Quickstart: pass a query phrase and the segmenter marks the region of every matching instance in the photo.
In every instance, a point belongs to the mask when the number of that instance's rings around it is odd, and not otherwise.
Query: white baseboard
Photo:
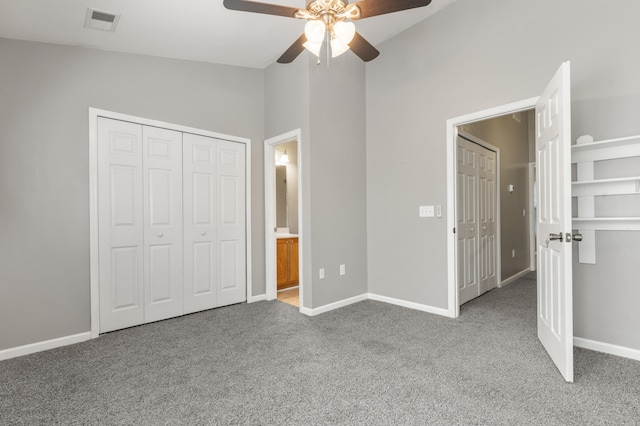
[[[582,338],[578,337],[574,337],[574,346],[582,348],[596,351],[610,354],[640,361],[640,350],[606,343]]]
[[[253,296],[248,298],[247,301],[247,303],[254,303],[260,301],[266,300],[266,294],[262,294],[262,295]]]
[[[530,272],[531,272],[531,268],[529,267],[524,270],[511,276],[511,277],[507,278],[500,283],[500,287],[503,287],[522,277]]]
[[[404,307],[417,310],[424,312],[435,314],[448,317],[451,317],[449,310],[412,302],[380,295],[369,293],[368,298],[372,300],[383,302]]]
[[[0,350],[0,361],[20,356],[28,355],[34,353],[56,348],[82,342],[86,341],[91,339],[91,331],[54,339],[2,350]]]
[[[366,300],[368,297],[367,293],[349,298],[315,308],[311,309],[302,307],[300,308],[300,312],[304,314],[310,316],[314,316],[349,305],[355,303]]]

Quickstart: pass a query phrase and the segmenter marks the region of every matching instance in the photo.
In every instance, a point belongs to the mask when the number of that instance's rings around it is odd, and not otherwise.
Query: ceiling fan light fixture
[[[316,56],[319,57],[321,48],[322,46],[322,42],[318,43],[312,43],[308,41],[307,42],[303,44],[304,48],[305,48]]]
[[[323,42],[326,29],[324,22],[317,20],[309,20],[305,26],[305,35],[308,42],[315,44],[320,44]]]
[[[349,50],[349,46],[348,45],[343,43],[339,40],[338,39],[334,39],[330,41],[331,47],[331,54],[332,58],[339,56],[348,50]]]
[[[344,44],[348,45],[353,39],[356,31],[354,23],[350,22],[338,21],[333,26],[333,31],[336,39],[340,40]]]
[[[338,21],[334,24],[332,30],[331,48],[332,52],[332,57],[334,58],[349,50],[349,44],[353,39],[355,35],[355,25],[351,22]]]

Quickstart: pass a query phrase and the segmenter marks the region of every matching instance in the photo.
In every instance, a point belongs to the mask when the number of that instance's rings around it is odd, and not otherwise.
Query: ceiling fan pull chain
[[[329,62],[330,58],[329,54],[330,44],[330,28],[328,28],[326,32],[326,59],[327,69],[329,66]]]

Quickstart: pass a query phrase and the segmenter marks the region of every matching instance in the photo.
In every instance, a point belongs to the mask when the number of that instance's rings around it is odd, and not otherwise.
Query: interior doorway
[[[302,255],[303,239],[302,230],[301,185],[302,179],[300,129],[265,140],[265,230],[266,300],[277,299],[300,308],[303,304]]]
[[[481,252],[471,253],[460,253],[460,231],[474,234],[479,239],[479,233],[485,225],[478,223],[467,226],[460,208],[464,188],[460,186],[459,175],[465,151],[458,144],[460,134],[475,143],[483,143],[493,146],[493,150],[500,152],[500,165],[497,170],[496,213],[496,287],[502,287],[532,271],[530,251],[529,165],[531,157],[535,158],[534,152],[531,148],[535,142],[533,137],[534,121],[533,113],[529,113],[535,106],[536,98],[524,101],[450,120],[448,124],[449,177],[448,198],[448,213],[453,230],[449,246],[449,277],[455,277],[453,285],[449,285],[449,302],[451,316],[457,317],[460,313],[460,305],[494,287],[480,288],[480,277],[489,273],[490,259],[481,257]],[[480,271],[480,264],[474,266],[478,269],[477,284],[463,273],[473,265],[473,261],[485,264],[485,271]],[[526,140],[515,141],[520,145],[517,150],[507,142],[518,136],[519,132],[526,134]],[[469,291],[467,284],[475,284],[478,291],[472,291],[473,295],[469,296]],[[475,245],[480,250],[486,250],[480,245]]]

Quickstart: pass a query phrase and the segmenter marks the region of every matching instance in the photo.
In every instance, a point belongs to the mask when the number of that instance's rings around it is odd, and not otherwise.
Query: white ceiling
[[[282,17],[226,10],[220,0],[0,0],[0,37],[86,47],[114,51],[249,67],[262,69],[276,60],[303,32],[304,21]],[[457,0],[434,0],[427,7],[370,18],[355,23],[359,33],[375,46]],[[115,33],[84,29],[84,23],[88,7],[121,14]],[[306,0],[268,0],[264,2],[303,8]]]

